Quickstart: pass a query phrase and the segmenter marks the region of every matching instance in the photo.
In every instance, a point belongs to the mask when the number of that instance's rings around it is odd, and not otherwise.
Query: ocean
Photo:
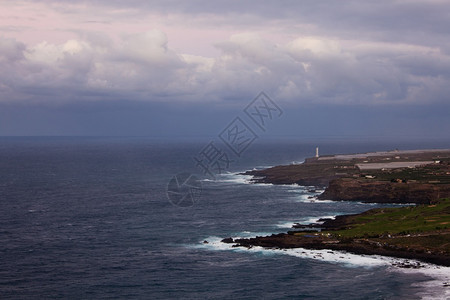
[[[313,187],[290,185],[251,184],[248,177],[239,175],[242,171],[282,164],[298,163],[315,154],[315,147],[319,145],[321,154],[352,153],[384,150],[449,147],[444,143],[381,143],[366,141],[305,142],[289,140],[257,140],[239,157],[235,156],[221,173],[212,178],[204,175],[194,159],[210,140],[180,141],[147,138],[53,137],[3,137],[0,141],[0,299],[110,299],[433,299],[445,298],[443,284],[448,278],[450,269],[431,265],[421,269],[402,269],[391,266],[397,259],[326,251],[233,248],[219,241],[227,237],[246,237],[286,232],[294,222],[314,221],[322,217],[361,212],[382,205],[347,202],[317,201],[311,197],[321,192]],[[170,201],[169,182],[179,173],[194,174],[200,183],[192,205],[180,206]]]

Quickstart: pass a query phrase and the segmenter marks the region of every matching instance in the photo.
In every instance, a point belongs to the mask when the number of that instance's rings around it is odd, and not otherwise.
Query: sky
[[[445,0],[390,0],[366,1],[352,0],[210,1],[202,0],[128,1],[102,0],[80,1],[0,1],[0,136],[74,135],[79,136],[143,136],[181,138],[216,136],[238,115],[246,122],[244,109],[263,92],[282,110],[282,114],[272,120],[263,134],[269,137],[318,138],[352,138],[421,139],[434,138],[450,140],[450,2]]]

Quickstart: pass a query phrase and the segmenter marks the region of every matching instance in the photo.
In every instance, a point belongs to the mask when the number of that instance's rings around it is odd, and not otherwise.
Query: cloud
[[[18,42],[13,39],[5,38],[4,38],[0,40],[0,61],[3,62],[14,62],[23,58],[23,52],[26,46],[22,43]]]
[[[20,6],[6,5],[11,14],[2,28],[22,28],[20,32],[2,31],[7,37],[0,37],[0,102],[25,101],[53,103],[114,100],[141,101],[234,103],[254,97],[259,91],[264,90],[278,100],[293,103],[380,104],[429,103],[445,101],[449,89],[450,45],[447,38],[450,22],[444,13],[450,5],[443,1],[390,1],[364,2],[354,0],[342,1],[284,1],[282,5],[275,1],[257,5],[251,1],[218,1],[213,4],[207,1],[198,0],[188,3],[181,1],[104,1],[99,0],[73,4],[68,1],[21,2]],[[186,52],[182,45],[213,44],[216,52],[209,55]],[[221,36],[207,42],[203,35],[205,28]]]
[[[109,97],[113,98],[122,97],[132,100],[148,100],[165,93],[170,93],[170,84],[175,81],[174,74],[184,63],[179,55],[167,48],[167,39],[164,33],[157,31],[150,31],[142,34],[124,36],[119,44],[106,47],[101,43],[97,45],[90,41],[72,39],[60,44],[53,44],[46,42],[42,42],[34,46],[25,47],[22,43],[8,39],[0,39],[0,53],[2,70],[10,71],[1,75],[1,80],[4,84],[2,101],[10,101],[33,98],[33,101],[79,101],[97,99],[102,95],[107,102]],[[9,91],[8,95],[4,94]]]
[[[400,136],[411,131],[427,134],[427,124],[433,124],[432,131],[439,129],[443,136],[449,126],[446,117],[450,87],[450,20],[447,15],[450,4],[443,0],[387,0],[373,1],[345,0],[303,1],[291,0],[258,2],[247,0],[211,1],[202,0],[184,1],[179,0],[143,1],[90,0],[81,2],[45,0],[36,2],[26,0],[18,2],[0,2],[0,97],[2,133],[43,134],[108,134],[145,133],[149,127],[156,133],[171,127],[174,133],[183,117],[186,131],[202,132],[202,123],[213,135],[211,124],[227,123],[226,113],[240,109],[263,90],[285,109],[287,125],[280,124],[280,132],[298,132],[319,120],[322,132],[340,129],[342,133],[355,131],[382,134],[391,132],[396,127]],[[18,120],[32,119],[22,127]],[[58,129],[59,122],[66,123],[66,129]],[[401,115],[401,126],[396,123]]]
[[[104,37],[97,45],[92,39],[72,39],[60,44],[44,42],[32,46],[10,39],[0,39],[0,63],[2,68],[1,81],[2,101],[27,100],[50,102],[105,100],[117,99],[145,101],[238,101],[243,98],[249,99],[262,89],[281,101],[317,103],[366,104],[389,103],[422,103],[443,101],[448,89],[450,57],[435,48],[402,44],[335,40],[318,37],[299,37],[285,44],[274,43],[253,33],[237,34],[216,45],[222,55],[215,58],[178,53],[170,48],[168,38],[162,31],[152,30],[132,35],[124,35],[117,44]]]

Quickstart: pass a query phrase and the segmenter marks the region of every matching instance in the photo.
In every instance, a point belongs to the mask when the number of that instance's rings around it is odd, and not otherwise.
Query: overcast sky
[[[140,135],[173,137],[210,136],[217,134],[263,90],[284,112],[266,133],[273,136],[282,135],[297,137],[320,136],[367,136],[393,138],[426,138],[431,136],[450,139],[450,2],[445,0],[311,1],[206,1],[201,0],[129,1],[94,0],[90,1],[0,1],[0,135]]]

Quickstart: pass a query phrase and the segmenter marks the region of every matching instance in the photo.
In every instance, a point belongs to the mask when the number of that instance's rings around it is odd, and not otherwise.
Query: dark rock
[[[308,224],[304,224],[296,223],[294,224],[293,224],[292,228],[300,229],[301,228],[322,228],[322,225],[320,224],[314,223]]]
[[[316,221],[321,222],[323,222],[331,220],[334,220],[331,218],[320,218],[320,219]]]
[[[438,185],[423,183],[405,183],[381,181],[372,181],[368,182],[355,179],[345,178],[340,178],[331,181],[325,191],[317,198],[322,199],[341,201],[360,201],[370,203],[406,203],[429,204],[438,199],[450,196],[450,185]]]
[[[227,238],[225,238],[221,240],[221,242],[226,243],[234,243],[234,242],[233,238],[229,237]]]

